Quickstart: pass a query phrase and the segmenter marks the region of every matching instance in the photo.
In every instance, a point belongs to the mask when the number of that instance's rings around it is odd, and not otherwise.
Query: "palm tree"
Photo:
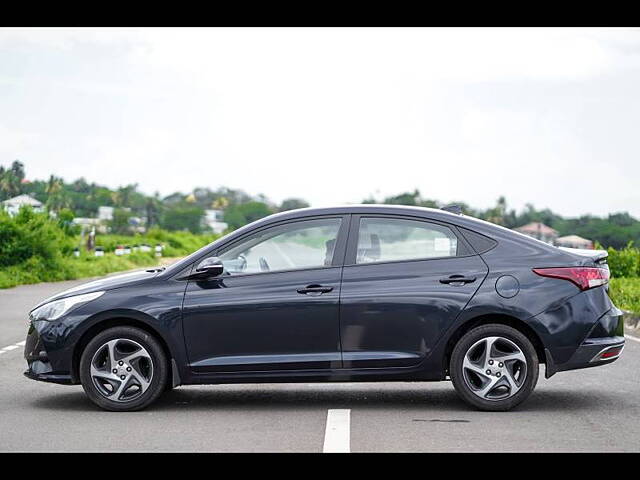
[[[116,207],[124,208],[125,207],[130,207],[130,202],[132,194],[137,190],[137,184],[133,184],[122,187],[119,187],[118,190],[112,193],[112,199]]]
[[[47,183],[45,191],[47,194],[47,199],[46,203],[47,207],[50,211],[59,212],[61,209],[69,206],[69,199],[65,193],[64,188],[64,183],[62,179],[53,175],[51,175]]]
[[[18,195],[22,192],[22,182],[25,177],[24,166],[20,161],[16,160],[12,164],[10,168],[5,171],[4,167],[0,173],[0,192],[2,192],[7,199]]]

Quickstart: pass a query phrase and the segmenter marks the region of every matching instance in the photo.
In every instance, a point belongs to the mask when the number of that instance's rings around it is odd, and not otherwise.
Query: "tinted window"
[[[295,222],[264,230],[219,253],[221,259],[227,272],[231,274],[239,274],[321,267],[331,265],[334,250],[341,221],[340,218],[323,219]]]
[[[456,235],[447,227],[427,222],[401,219],[379,218],[360,218],[356,264],[384,261],[393,261],[455,256],[457,252],[458,244]]]
[[[465,228],[459,227],[459,229],[466,240],[470,243],[477,253],[484,253],[493,248],[497,245],[497,241],[486,236],[473,231],[469,230]]]

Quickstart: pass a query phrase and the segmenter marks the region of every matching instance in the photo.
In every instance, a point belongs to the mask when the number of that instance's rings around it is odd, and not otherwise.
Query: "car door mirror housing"
[[[208,257],[201,261],[197,266],[195,270],[195,274],[191,276],[198,278],[207,278],[221,276],[224,272],[224,266],[222,262],[219,257]]]

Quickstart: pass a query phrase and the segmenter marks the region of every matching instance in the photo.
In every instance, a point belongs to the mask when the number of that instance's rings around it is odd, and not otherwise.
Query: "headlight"
[[[31,320],[56,320],[68,311],[73,307],[79,304],[88,302],[97,298],[104,294],[104,291],[100,291],[91,293],[73,296],[50,302],[43,305],[37,308],[31,312],[30,317]]]

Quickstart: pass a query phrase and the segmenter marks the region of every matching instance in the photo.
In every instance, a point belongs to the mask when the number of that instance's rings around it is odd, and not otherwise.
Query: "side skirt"
[[[338,369],[327,370],[266,371],[222,373],[208,374],[202,373],[192,374],[189,379],[182,379],[182,384],[221,384],[244,383],[303,383],[326,382],[369,382],[402,381],[437,381],[444,380],[441,375],[430,375],[421,368],[411,367],[403,367],[401,368]]]

